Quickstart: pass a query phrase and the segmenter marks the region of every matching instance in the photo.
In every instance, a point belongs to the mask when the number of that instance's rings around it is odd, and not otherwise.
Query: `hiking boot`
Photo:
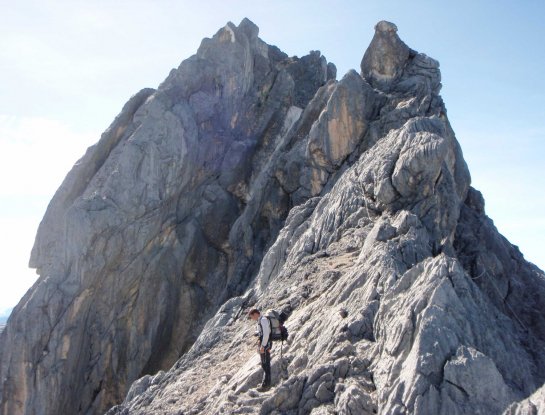
[[[261,392],[265,392],[269,390],[270,390],[271,386],[272,385],[268,385],[264,384],[260,386],[257,389],[257,391]]]

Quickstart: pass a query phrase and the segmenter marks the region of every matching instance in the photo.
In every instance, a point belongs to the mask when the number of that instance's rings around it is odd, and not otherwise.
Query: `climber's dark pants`
[[[271,367],[270,352],[270,348],[267,348],[264,353],[260,353],[261,361],[261,366],[264,372],[263,377],[262,386],[270,386],[271,384]]]

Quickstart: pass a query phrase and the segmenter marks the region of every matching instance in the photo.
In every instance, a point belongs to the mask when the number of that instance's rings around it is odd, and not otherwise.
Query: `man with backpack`
[[[283,311],[270,310],[264,315],[257,309],[253,308],[248,314],[251,319],[257,322],[257,331],[256,335],[259,337],[258,346],[261,359],[261,365],[264,372],[263,381],[260,390],[263,391],[268,390],[271,386],[271,373],[270,352],[273,341],[281,341],[282,343],[288,339],[288,330],[283,324],[288,318],[288,314]]]
[[[272,338],[271,334],[272,328],[271,321],[266,316],[262,316],[258,309],[251,309],[248,316],[253,320],[257,322],[258,331],[257,332],[259,339],[258,345],[261,361],[261,366],[264,372],[263,379],[260,389],[262,391],[268,390],[271,386],[271,373],[270,352],[272,345]]]

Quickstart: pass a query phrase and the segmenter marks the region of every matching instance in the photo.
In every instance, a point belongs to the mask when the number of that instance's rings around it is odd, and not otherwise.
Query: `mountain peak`
[[[259,33],[259,27],[249,19],[245,17],[239,24],[238,28],[242,30],[246,33],[247,33],[250,38],[254,38],[258,37]]]

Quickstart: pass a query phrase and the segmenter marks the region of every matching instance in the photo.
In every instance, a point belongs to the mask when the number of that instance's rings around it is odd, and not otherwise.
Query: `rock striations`
[[[246,18],[238,26],[228,23],[169,75],[157,90],[146,89],[133,96],[101,138],[73,167],[51,202],[39,228],[30,261],[41,276],[17,306],[0,338],[0,414],[314,414],[522,414],[543,411],[545,372],[545,276],[497,231],[485,213],[483,196],[470,186],[470,175],[440,96],[441,80],[438,62],[401,42],[394,23],[378,22],[374,37],[361,62],[361,73],[352,70],[337,82],[335,67],[316,51],[297,59],[260,40],[257,27]],[[245,310],[252,307],[288,309],[291,340],[273,351],[273,388],[264,394],[255,391],[261,372]]]

